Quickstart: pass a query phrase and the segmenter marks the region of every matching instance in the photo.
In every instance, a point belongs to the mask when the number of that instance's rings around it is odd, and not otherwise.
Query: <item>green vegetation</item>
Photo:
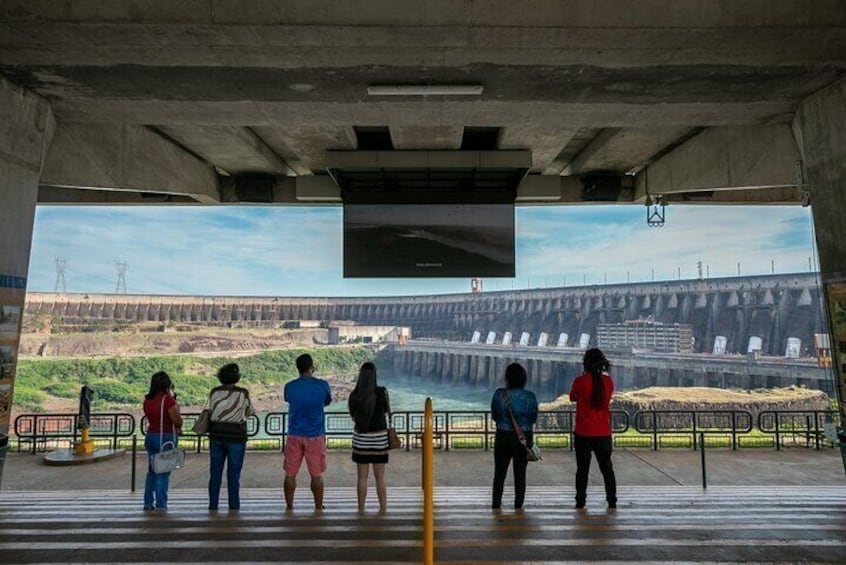
[[[238,362],[246,385],[278,385],[296,377],[295,358],[306,351],[313,356],[317,373],[322,376],[356,374],[362,363],[371,359],[372,350],[362,347],[351,348],[274,350],[235,359],[226,357],[160,356],[94,359],[60,359],[22,360],[18,362],[14,401],[15,405],[27,411],[43,411],[49,398],[77,399],[81,385],[86,384],[94,389],[96,411],[116,410],[139,406],[148,389],[151,375],[160,370],[168,372],[173,380],[182,405],[203,405],[210,389],[218,384],[215,374],[218,367],[231,362]]]

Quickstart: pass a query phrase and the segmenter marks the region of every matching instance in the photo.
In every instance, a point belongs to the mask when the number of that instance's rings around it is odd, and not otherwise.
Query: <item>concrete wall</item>
[[[0,77],[0,166],[0,306],[4,312],[0,324],[0,349],[3,359],[0,375],[0,433],[6,433],[8,428],[21,323],[20,313],[23,308],[39,179],[48,147],[55,129],[55,122],[49,104],[41,98],[19,88]]]

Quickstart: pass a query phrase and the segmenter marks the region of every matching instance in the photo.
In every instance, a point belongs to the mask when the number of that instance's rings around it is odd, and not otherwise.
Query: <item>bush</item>
[[[26,411],[39,412],[44,411],[44,403],[48,398],[46,394],[42,391],[25,386],[16,386],[14,392],[13,404]]]
[[[94,410],[99,411],[121,409],[138,409],[149,389],[150,378],[155,372],[164,370],[171,376],[181,405],[198,406],[204,404],[209,391],[219,384],[214,375],[220,366],[237,361],[243,373],[243,385],[260,384],[269,386],[281,384],[298,376],[294,360],[306,351],[313,356],[319,375],[342,374],[356,374],[361,364],[371,359],[372,353],[368,348],[344,348],[300,349],[269,351],[250,356],[235,358],[218,357],[212,358],[188,356],[158,356],[98,359],[48,359],[22,360],[18,363],[14,404],[27,410],[43,410],[43,404],[51,396],[63,398],[77,398],[82,385],[87,385],[94,390]]]

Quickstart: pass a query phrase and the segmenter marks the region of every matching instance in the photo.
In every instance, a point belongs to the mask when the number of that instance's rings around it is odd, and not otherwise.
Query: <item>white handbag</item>
[[[163,397],[160,409],[160,446],[159,453],[153,454],[151,461],[151,468],[154,474],[168,473],[183,467],[185,460],[185,451],[176,447],[175,442],[171,441],[162,443],[163,437],[163,423],[165,397]],[[170,446],[166,451],[164,447],[169,445]]]

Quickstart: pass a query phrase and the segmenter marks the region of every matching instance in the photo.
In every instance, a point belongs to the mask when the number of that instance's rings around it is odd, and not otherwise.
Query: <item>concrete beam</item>
[[[416,126],[390,126],[390,134],[395,149],[400,150],[457,150],[461,148],[463,127],[459,126],[426,125]]]
[[[297,174],[280,157],[267,146],[263,140],[247,127],[231,126],[181,126],[160,127],[164,133],[201,156],[208,162],[232,174],[250,172],[292,176]]]
[[[47,151],[56,128],[56,122],[50,105],[42,98],[25,89],[11,83],[0,76],[0,150],[0,161],[10,166],[21,169],[36,176],[41,174]]]
[[[800,187],[793,186],[789,187],[774,187],[766,189],[731,190],[722,190],[710,192],[692,192],[667,195],[667,202],[676,205],[680,204],[691,205],[701,204],[706,205],[745,205],[754,206],[781,205],[798,205],[802,203],[804,190]]]
[[[60,124],[56,131],[40,182],[42,186],[103,190],[117,190],[184,195],[204,203],[220,202],[217,177],[210,166],[147,128],[135,125],[85,124]]]
[[[527,151],[327,151],[326,156],[327,167],[341,169],[402,168],[508,168],[529,168],[531,164],[531,152]]]
[[[797,186],[799,154],[789,126],[784,125],[769,126],[735,127],[717,127],[707,129],[662,157],[637,174],[635,201],[644,202],[647,190],[651,195],[696,192],[778,189],[791,189]]]
[[[325,168],[325,150],[354,150],[356,146],[356,139],[352,127],[330,124],[320,124],[314,121],[307,124],[288,124],[284,126],[255,126],[250,128],[257,135],[299,175],[306,175],[324,172]]]
[[[504,150],[521,149],[532,149],[532,165],[531,172],[549,174],[560,174],[561,168],[553,172],[547,170],[554,165],[554,163],[564,149],[578,133],[578,129],[559,128],[555,127],[543,128],[535,124],[526,122],[519,124],[514,124],[504,128],[501,136],[499,148]]]
[[[109,190],[78,189],[41,185],[38,190],[38,205],[71,205],[75,206],[98,205],[114,206],[119,205],[174,205],[178,204],[191,205],[201,204],[189,196],[160,193],[137,192]]]
[[[638,167],[687,134],[691,128],[687,127],[647,127],[643,128],[607,128],[594,138],[562,171],[562,175],[575,175],[598,171],[614,171],[620,173],[627,173]]]
[[[633,189],[632,184],[632,177],[628,176],[621,179],[621,189],[617,201],[613,202],[604,201],[600,202],[585,200],[584,185],[580,177],[574,176],[544,175],[527,175],[518,188],[516,203],[521,204],[608,204],[632,204]]]
[[[310,175],[296,178],[296,201],[303,203],[331,203],[340,204],[342,200],[340,188],[337,185],[332,177],[328,175]]]
[[[3,0],[0,15],[18,46],[8,56],[13,60],[36,64],[52,64],[58,55],[82,65],[143,64],[162,60],[168,65],[301,66],[305,56],[323,65],[376,64],[464,65],[489,62],[505,51],[514,61],[541,64],[576,64],[588,66],[677,65],[681,60],[695,64],[801,65],[809,56],[826,54],[826,48],[843,37],[835,28],[846,23],[840,0],[780,0],[776,9],[761,1],[732,3],[697,0],[641,2],[602,0],[595,2],[548,0],[533,2],[530,7],[510,2],[432,0],[422,10],[415,0],[358,5],[329,0],[306,2],[263,2],[248,6],[240,0],[188,0],[178,3],[156,2],[57,2],[50,0]],[[49,47],[57,40],[67,41],[66,48],[57,52]],[[329,43],[341,51],[336,53],[324,49]]]

